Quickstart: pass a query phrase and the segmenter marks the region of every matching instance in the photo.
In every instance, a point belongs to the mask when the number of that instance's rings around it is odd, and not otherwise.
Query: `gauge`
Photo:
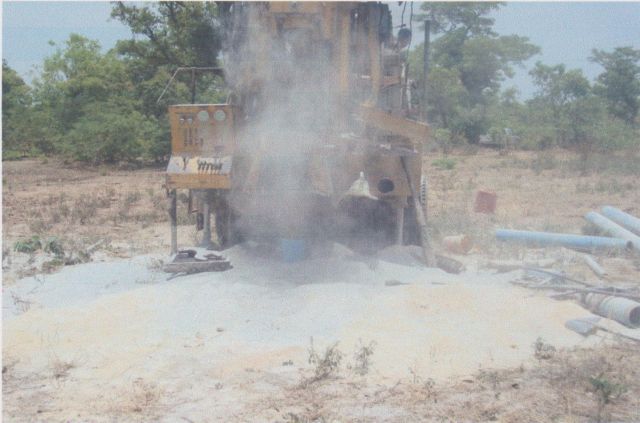
[[[224,121],[226,118],[226,114],[224,111],[224,110],[219,109],[214,112],[214,119],[217,121]]]
[[[209,119],[209,114],[206,110],[202,110],[197,113],[197,119],[201,122],[207,122]]]

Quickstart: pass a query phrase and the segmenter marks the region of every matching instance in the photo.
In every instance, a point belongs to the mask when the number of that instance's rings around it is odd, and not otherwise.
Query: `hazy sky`
[[[593,48],[609,50],[619,46],[632,46],[640,49],[640,2],[592,2],[509,2],[494,14],[496,31],[501,34],[516,34],[529,37],[532,42],[541,47],[542,52],[527,63],[527,69],[520,70],[514,79],[506,82],[504,86],[516,86],[525,97],[531,95],[533,88],[527,72],[537,59],[547,64],[565,63],[569,68],[581,68],[589,78],[594,78],[601,69],[587,60]],[[48,44],[50,40],[61,45],[72,31],[98,40],[104,48],[112,48],[117,40],[132,36],[127,28],[118,22],[109,19],[111,7],[108,2],[17,2],[5,1],[2,5],[2,57],[27,80],[31,80],[33,70],[48,55],[55,51],[55,47]],[[392,5],[396,16],[400,10],[395,1]],[[421,40],[424,35],[416,33],[414,39]],[[419,4],[414,4],[414,10],[419,9]]]

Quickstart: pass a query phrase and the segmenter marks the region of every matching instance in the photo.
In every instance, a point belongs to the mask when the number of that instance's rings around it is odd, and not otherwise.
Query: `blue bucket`
[[[296,239],[281,239],[280,244],[282,255],[283,261],[290,263],[300,261],[306,259],[306,243],[304,240]]]

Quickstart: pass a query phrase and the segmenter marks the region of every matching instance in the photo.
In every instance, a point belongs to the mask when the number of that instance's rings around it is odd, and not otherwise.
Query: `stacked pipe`
[[[584,251],[607,250],[616,249],[621,250],[626,249],[640,252],[640,219],[610,206],[604,206],[602,210],[604,216],[595,212],[589,212],[583,217],[612,237],[574,235],[569,234],[501,229],[496,230],[496,239],[503,241],[510,241],[539,246],[557,245]]]
[[[629,327],[636,327],[640,326],[640,303],[624,298],[593,293],[588,293],[583,299],[583,303],[593,312],[601,316],[615,320]]]
[[[621,224],[625,226],[621,226],[608,218],[596,212],[590,212],[585,215],[585,219],[612,236],[625,240],[631,243],[633,247],[636,251],[640,252],[640,237],[627,229],[625,223],[632,223],[632,219],[636,219],[636,218],[610,206],[606,206],[603,210],[611,216],[616,216]]]

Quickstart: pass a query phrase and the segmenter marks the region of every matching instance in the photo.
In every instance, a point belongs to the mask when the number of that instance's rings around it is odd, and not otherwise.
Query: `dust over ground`
[[[585,339],[563,327],[566,320],[590,314],[572,301],[557,301],[509,283],[518,273],[496,275],[482,266],[486,258],[517,258],[529,254],[550,257],[563,252],[498,246],[490,237],[494,226],[581,232],[581,214],[607,203],[639,215],[640,194],[633,188],[637,175],[606,167],[585,177],[572,167],[572,156],[558,151],[554,163],[548,164],[541,153],[509,153],[484,151],[471,155],[455,153],[453,170],[426,162],[430,180],[431,219],[437,229],[435,237],[463,232],[474,234],[477,247],[464,260],[469,272],[455,276],[417,266],[414,248],[390,248],[376,258],[359,256],[337,244],[304,263],[278,264],[270,252],[250,243],[227,251],[235,269],[224,273],[195,275],[168,280],[157,268],[169,249],[169,231],[162,188],[162,169],[116,170],[112,168],[64,170],[57,162],[3,162],[5,276],[3,280],[3,416],[6,421],[158,421],[550,421],[637,420],[639,414],[638,347],[596,335]],[[9,249],[17,239],[36,234],[83,241],[83,246],[108,237],[89,263],[55,269],[52,273],[19,279],[35,264]],[[342,355],[339,367],[319,380],[316,365],[308,362],[311,339],[320,358],[333,343]],[[482,187],[498,192],[498,210],[495,216],[472,214],[473,194]],[[638,281],[637,267],[631,260],[613,257],[602,260],[604,265]],[[197,235],[185,224],[180,233],[185,244],[193,244]],[[373,352],[365,366],[355,355],[370,344]],[[535,354],[537,339],[549,348],[550,354]],[[604,385],[612,392],[606,404],[602,403]],[[65,204],[70,209],[65,215],[51,216]],[[73,211],[84,204],[92,213]]]

